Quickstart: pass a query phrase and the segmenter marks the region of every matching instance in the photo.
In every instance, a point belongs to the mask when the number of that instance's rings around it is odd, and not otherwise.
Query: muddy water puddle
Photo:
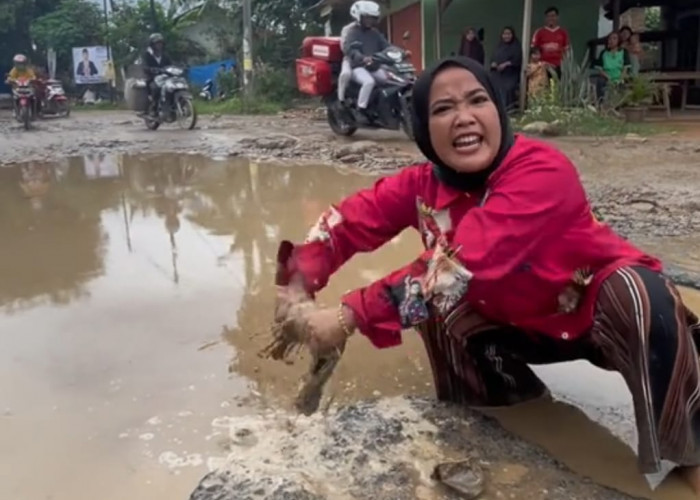
[[[287,408],[306,363],[304,359],[292,366],[260,359],[256,353],[264,345],[271,312],[275,253],[280,238],[300,239],[328,204],[372,182],[372,178],[322,166],[289,167],[257,164],[241,159],[212,159],[189,155],[73,158],[53,165],[30,164],[0,169],[0,416],[0,498],[71,500],[96,497],[102,500],[186,498],[204,473],[231,450],[230,419],[259,423],[260,407]],[[578,471],[625,491],[648,496],[642,479],[634,474],[634,457],[625,446],[570,405],[543,405],[512,409],[498,416],[508,427],[540,444]],[[359,338],[351,343],[326,392],[329,400],[339,404],[367,398],[433,394],[429,366],[417,336],[408,332],[400,348],[379,352]],[[628,441],[634,440],[629,397],[621,379],[581,363],[538,368],[555,393]],[[344,291],[371,281],[414,258],[420,243],[415,235],[405,233],[371,256],[357,255],[331,282],[319,299],[333,305]],[[613,459],[625,473],[606,475]],[[584,450],[573,436],[589,436]],[[659,491],[653,498],[683,498]],[[558,424],[556,433],[543,432],[554,421]],[[700,298],[692,294],[692,304],[700,311]]]

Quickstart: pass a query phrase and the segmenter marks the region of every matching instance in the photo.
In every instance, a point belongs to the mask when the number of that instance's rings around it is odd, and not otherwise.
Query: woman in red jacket
[[[402,329],[416,328],[428,349],[438,398],[475,406],[509,405],[546,395],[547,389],[527,365],[583,359],[623,375],[633,395],[639,438],[639,463],[643,473],[656,473],[664,458],[680,466],[695,489],[700,493],[700,412],[700,367],[693,337],[699,319],[685,307],[672,283],[661,272],[661,262],[634,247],[594,217],[574,165],[560,151],[543,142],[512,134],[503,102],[483,67],[464,57],[446,58],[421,76],[414,89],[414,127],[417,144],[429,162],[405,168],[333,206],[323,215],[301,246],[283,241],[279,254],[278,286],[282,284],[278,314],[288,314],[306,326],[309,347],[319,355],[344,346],[347,339],[357,329],[380,349],[400,344]],[[369,252],[381,246],[409,226],[419,231],[426,249],[415,261],[368,286],[344,295],[341,306],[325,309],[296,306],[324,287],[332,274],[357,252]]]

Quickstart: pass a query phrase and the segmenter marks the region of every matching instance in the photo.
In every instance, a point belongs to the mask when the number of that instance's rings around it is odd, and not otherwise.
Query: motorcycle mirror
[[[403,34],[402,38],[406,41],[410,39],[411,37],[410,31],[405,31]]]

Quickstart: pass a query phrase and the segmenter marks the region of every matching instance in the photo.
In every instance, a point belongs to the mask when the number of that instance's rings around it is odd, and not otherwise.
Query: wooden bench
[[[671,118],[671,114],[670,95],[673,87],[681,86],[676,82],[670,82],[666,81],[664,82],[658,82],[660,87],[660,93],[661,103],[652,104],[649,109],[664,109],[666,113],[667,118]]]

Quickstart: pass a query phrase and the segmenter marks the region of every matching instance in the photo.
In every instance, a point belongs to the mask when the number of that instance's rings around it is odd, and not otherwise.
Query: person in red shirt
[[[561,76],[561,65],[564,55],[570,46],[570,39],[567,31],[559,25],[559,10],[555,7],[549,7],[545,12],[545,26],[537,29],[533,35],[531,45],[540,49],[542,61],[548,64]]]
[[[662,273],[661,261],[642,252],[594,217],[574,164],[552,145],[511,132],[505,104],[486,70],[473,60],[451,56],[422,74],[414,86],[414,140],[429,161],[405,168],[329,208],[310,231],[304,244],[282,241],[278,253],[276,319],[293,322],[313,353],[319,358],[344,349],[346,341],[357,329],[378,349],[401,344],[402,330],[413,328],[419,331],[429,354],[438,399],[476,406],[509,405],[547,395],[547,388],[527,365],[586,359],[605,369],[621,372],[634,398],[639,439],[639,465],[644,474],[660,471],[662,458],[676,463],[700,493],[700,397],[700,365],[692,333],[700,331],[697,317],[685,307],[676,288]],[[414,261],[374,283],[346,294],[338,307],[322,308],[313,304],[314,294],[325,287],[331,275],[356,253],[373,251],[410,226],[420,233],[425,249]]]

